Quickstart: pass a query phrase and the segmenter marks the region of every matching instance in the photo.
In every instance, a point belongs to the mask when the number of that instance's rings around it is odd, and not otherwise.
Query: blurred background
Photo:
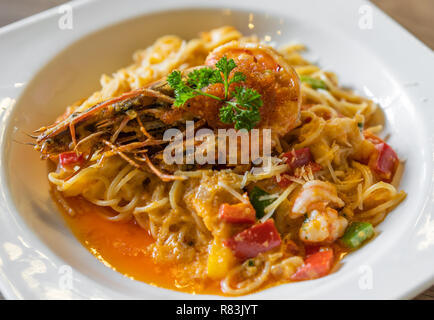
[[[370,0],[376,5],[411,32],[418,38],[432,49],[434,49],[434,0]],[[0,27],[55,6],[63,4],[69,1],[64,0],[0,0]]]
[[[412,33],[423,42],[432,49],[434,49],[434,0],[370,0],[377,6]],[[45,10],[68,2],[65,0],[0,0],[0,27],[1,27],[24,18]],[[434,300],[434,286],[420,295],[415,299],[428,300]],[[0,300],[2,296],[0,292]]]

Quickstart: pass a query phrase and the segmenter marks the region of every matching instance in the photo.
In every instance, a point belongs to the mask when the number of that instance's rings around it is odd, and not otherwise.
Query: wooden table
[[[432,49],[434,49],[434,0],[418,0],[414,1],[404,0],[371,0],[375,4],[401,24]],[[64,0],[0,0],[0,27],[21,19],[60,4],[68,2]],[[415,299],[426,300],[434,300],[434,286],[417,297]],[[2,297],[0,292],[0,300]]]

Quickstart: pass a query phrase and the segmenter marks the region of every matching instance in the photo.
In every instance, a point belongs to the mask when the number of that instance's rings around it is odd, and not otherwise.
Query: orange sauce
[[[78,239],[88,250],[107,266],[133,279],[145,282],[155,286],[191,293],[212,294],[222,295],[219,282],[205,279],[200,284],[180,285],[176,275],[180,269],[189,267],[181,264],[171,265],[161,265],[154,262],[147,248],[154,241],[150,234],[142,228],[133,220],[126,222],[113,222],[103,218],[101,214],[109,215],[114,213],[111,209],[97,206],[79,197],[63,198],[75,212],[74,217],[62,211],[67,224]]]
[[[79,241],[98,259],[107,266],[132,279],[144,282],[159,287],[196,294],[228,295],[223,293],[220,288],[220,282],[206,278],[199,283],[188,282],[189,279],[179,279],[179,270],[191,268],[188,264],[159,264],[155,263],[147,247],[155,241],[151,235],[137,224],[133,219],[126,222],[115,222],[107,220],[103,215],[113,215],[114,211],[108,208],[97,206],[80,197],[62,198],[75,212],[74,217],[67,213],[57,200],[53,197],[68,225]],[[335,255],[335,263],[331,272],[336,272],[340,266],[340,261],[349,251],[336,244],[332,245]],[[259,290],[285,283],[284,281],[274,281],[269,279]],[[185,282],[189,285],[180,285]]]

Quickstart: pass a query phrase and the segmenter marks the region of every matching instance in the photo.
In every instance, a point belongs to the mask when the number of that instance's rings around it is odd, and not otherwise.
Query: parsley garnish
[[[219,81],[219,82],[224,84],[225,92],[225,99],[227,99],[229,94],[228,89],[229,91],[229,87],[232,83],[236,83],[240,82],[245,81],[245,77],[243,73],[241,72],[236,72],[230,81],[229,80],[229,75],[232,70],[236,67],[236,65],[233,59],[227,60],[227,58],[223,57],[215,65],[218,71],[219,71],[223,74],[223,78],[222,78],[220,73],[219,73],[221,81]]]
[[[169,75],[167,80],[169,84],[175,91],[175,99],[174,106],[178,107],[183,105],[190,99],[198,95],[203,95],[208,96],[221,101],[219,97],[205,93],[201,89],[215,82],[215,71],[209,68],[204,68],[200,69],[197,69],[189,73],[187,83],[182,78],[181,71],[174,71]]]
[[[261,96],[256,90],[240,86],[236,87],[230,95],[229,90],[229,86],[234,83],[239,83],[246,80],[245,75],[241,72],[235,72],[229,80],[230,72],[236,67],[234,60],[223,57],[215,65],[216,69],[206,67],[194,70],[188,74],[186,80],[183,79],[180,71],[174,71],[169,75],[167,80],[169,84],[175,91],[175,99],[174,106],[179,107],[183,105],[190,99],[199,95],[203,95],[226,103],[219,109],[219,117],[222,122],[228,124],[234,124],[235,130],[244,129],[251,130],[254,126],[260,122],[260,114],[259,109],[263,104]],[[221,82],[224,86],[224,99],[202,91],[204,87]]]

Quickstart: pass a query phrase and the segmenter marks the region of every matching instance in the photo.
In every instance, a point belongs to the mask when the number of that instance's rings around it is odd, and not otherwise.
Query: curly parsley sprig
[[[236,87],[230,95],[229,90],[229,86],[234,83],[239,83],[246,80],[245,75],[241,72],[235,72],[229,79],[231,71],[236,68],[235,60],[223,57],[215,65],[216,69],[206,67],[194,70],[188,74],[186,79],[184,80],[180,71],[173,71],[168,77],[168,82],[175,92],[175,99],[174,106],[179,107],[183,105],[190,99],[200,95],[206,96],[224,102],[224,105],[220,108],[219,113],[220,120],[224,123],[229,124],[234,124],[235,129],[245,129],[250,130],[260,122],[260,114],[259,109],[263,104],[261,96],[256,90],[240,86]],[[221,82],[224,86],[224,99],[211,94],[206,93],[202,89],[212,84],[216,84]]]

